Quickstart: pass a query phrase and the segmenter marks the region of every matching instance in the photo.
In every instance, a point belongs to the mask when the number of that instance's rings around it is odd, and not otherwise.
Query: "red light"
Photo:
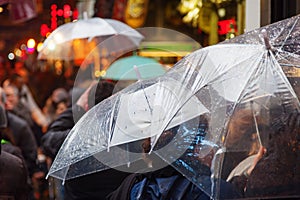
[[[73,20],[77,20],[79,15],[79,13],[77,9],[75,8],[73,11]]]
[[[52,23],[51,24],[51,30],[53,30],[57,28],[57,22],[56,21]]]
[[[63,10],[62,9],[58,9],[57,12],[58,17],[59,16],[63,16]]]
[[[35,49],[36,48],[27,48],[27,52],[30,54],[34,53]]]
[[[40,27],[40,32],[41,36],[45,37],[46,36],[49,31],[50,33],[50,31],[47,25],[46,24],[42,24]]]
[[[57,5],[56,4],[52,4],[50,8],[52,9],[50,10],[56,10],[57,9]]]
[[[70,16],[70,12],[71,8],[70,5],[66,4],[65,4],[63,8],[63,14],[64,18],[69,18]]]
[[[218,22],[219,29],[218,31],[219,35],[223,35],[226,34],[231,31],[232,27],[231,29],[231,25],[233,25],[235,32],[236,30],[236,21],[234,19],[230,19],[228,20],[223,20]]]
[[[54,17],[57,15],[57,11],[56,10],[52,10],[51,12],[51,16]]]

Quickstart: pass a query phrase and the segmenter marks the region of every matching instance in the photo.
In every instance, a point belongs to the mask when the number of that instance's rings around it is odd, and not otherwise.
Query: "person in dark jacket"
[[[111,96],[114,89],[114,84],[104,80],[100,80],[97,84],[93,84],[85,91],[74,105],[58,116],[58,118],[51,123],[47,132],[42,138],[42,147],[45,154],[53,159],[54,159],[65,138],[78,120],[91,108],[96,104]],[[128,173],[116,170],[117,169],[111,169],[99,172],[69,180],[66,180],[64,186],[64,199],[69,200],[73,200],[78,199],[82,200],[95,199],[104,199],[105,196],[117,188],[128,174]]]
[[[34,135],[31,130],[26,121],[11,113],[7,113],[8,123],[8,128],[11,130],[14,137],[15,143],[21,150],[24,158],[26,162],[26,166],[28,167],[29,174],[31,178],[36,171],[38,171],[38,167],[36,163],[37,157],[37,145],[35,140]]]
[[[198,164],[197,166],[202,173],[198,175],[201,176],[201,180],[202,189],[193,183],[185,176],[179,172],[171,165],[167,165],[159,157],[154,154],[148,154],[151,147],[151,141],[148,137],[142,144],[142,148],[144,149],[145,157],[145,162],[149,163],[150,161],[153,168],[158,170],[142,173],[130,174],[123,182],[118,189],[111,193],[105,198],[108,200],[142,200],[146,199],[157,200],[165,199],[192,200],[210,200],[212,195],[208,194],[212,186],[210,168],[209,163],[211,163],[212,156],[212,151],[205,156],[200,158],[196,148],[193,147],[188,149],[183,156],[191,159],[190,161]],[[220,180],[220,199],[230,199],[239,198],[242,196],[233,185],[223,180]],[[159,149],[168,144],[170,140],[172,140],[173,136],[177,134],[176,128],[164,131],[160,137],[154,149],[158,148]],[[204,147],[204,144],[195,141],[191,146]],[[205,190],[202,188],[209,188],[209,191]],[[159,166],[167,166],[160,169]]]
[[[29,108],[29,106],[22,102],[21,99],[20,92],[16,84],[10,83],[6,83],[9,81],[5,81],[5,83],[3,87],[4,92],[6,93],[6,97],[5,106],[6,110],[12,113],[25,120],[29,126],[34,135],[37,145],[41,144],[40,143],[40,138],[42,133],[41,128],[37,125],[33,119],[33,117],[32,113]]]
[[[37,157],[37,146],[34,135],[31,129],[25,120],[21,118],[10,112],[6,112],[7,124],[7,130],[11,132],[12,137],[10,139],[14,139],[14,145],[15,145],[20,148],[23,156],[25,160],[27,168],[28,168],[29,176],[32,177],[35,172],[38,171],[38,167],[36,163]],[[0,104],[4,106],[5,98],[6,100],[5,94],[2,88],[0,88]],[[3,135],[4,138],[7,135]],[[8,139],[10,138],[5,138]]]
[[[300,115],[299,110],[291,113],[281,113],[281,117],[272,120],[272,130],[269,136],[269,141],[266,147],[267,151],[257,163],[253,169],[248,179],[245,189],[245,196],[248,198],[266,198],[264,197],[273,198],[300,198],[300,190],[299,192],[300,184]]]
[[[28,200],[29,194],[29,189],[27,179],[27,170],[22,160],[16,156],[13,155],[4,151],[1,151],[0,160],[0,199],[9,199]]]
[[[17,154],[19,157],[9,153],[2,149],[2,143],[8,143],[2,137],[2,131],[6,128],[7,124],[7,120],[5,111],[2,104],[0,106],[0,142],[1,140],[0,147],[0,199],[12,199],[25,200],[29,199],[29,193],[28,176],[27,169],[21,155],[16,146],[10,145],[5,149]]]

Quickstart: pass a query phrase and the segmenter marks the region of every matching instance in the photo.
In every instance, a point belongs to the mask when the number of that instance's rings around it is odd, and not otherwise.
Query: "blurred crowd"
[[[72,181],[68,182],[63,186],[61,181],[52,177],[45,179],[54,158],[67,135],[74,125],[85,112],[97,103],[112,95],[114,89],[114,85],[111,81],[99,82],[91,80],[91,76],[83,77],[73,85],[76,78],[69,76],[62,75],[57,75],[51,71],[32,71],[22,62],[17,61],[13,66],[1,62],[1,67],[0,78],[1,82],[0,91],[0,111],[4,111],[0,118],[6,119],[4,125],[0,127],[1,133],[0,137],[1,143],[0,168],[0,199],[26,199],[33,200],[64,199],[74,199],[73,195],[79,195],[80,191],[86,193],[89,191],[85,180],[79,181],[74,185]],[[99,190],[98,194],[104,198],[106,194],[119,185],[127,173],[122,173],[113,169],[104,179],[112,179],[112,184],[104,187]],[[103,179],[96,174],[91,180]],[[73,118],[73,109],[76,109],[76,117],[78,118]],[[65,196],[65,190],[69,191]]]
[[[11,153],[21,159],[26,169],[28,177],[26,182],[28,187],[27,190],[28,194],[26,199],[49,199],[49,183],[45,178],[48,169],[51,162],[43,152],[41,145],[41,139],[46,132],[49,126],[58,115],[67,109],[71,104],[71,96],[69,92],[70,86],[68,86],[62,76],[57,76],[53,73],[38,71],[34,72],[29,70],[26,66],[24,62],[18,61],[12,66],[1,61],[0,73],[1,85],[0,92],[2,97],[0,103],[5,110],[7,117],[7,125],[1,132],[1,144],[2,150]]]

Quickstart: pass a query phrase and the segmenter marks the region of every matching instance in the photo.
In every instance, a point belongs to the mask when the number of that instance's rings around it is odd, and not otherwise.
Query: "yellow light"
[[[220,17],[224,17],[226,14],[226,9],[225,8],[222,8],[218,9],[218,14]]]
[[[232,32],[229,36],[230,39],[234,38],[235,36],[234,32],[233,34]]]
[[[15,49],[14,53],[15,53],[16,56],[21,57],[22,55],[22,51],[19,49]]]
[[[194,9],[189,11],[187,15],[183,17],[183,21],[186,23],[190,23],[193,19],[199,17],[199,15],[200,9],[198,8],[194,8]]]
[[[95,73],[95,77],[97,77],[97,78],[101,76],[101,72],[98,70],[96,70]]]
[[[185,14],[189,12],[189,11],[194,9],[197,5],[199,2],[199,0],[181,0],[181,1],[177,8],[181,14]]]
[[[62,74],[63,66],[61,61],[56,61],[54,65],[55,67],[55,72],[57,75],[61,75]]]
[[[0,7],[0,12],[1,14],[4,10],[3,7]]]
[[[106,73],[106,71],[104,70],[101,71],[97,70],[95,72],[95,76],[96,78],[103,77]]]
[[[27,47],[30,48],[34,48],[36,44],[35,40],[31,38],[27,41]]]
[[[41,42],[39,42],[37,46],[37,50],[39,53],[41,49],[43,45],[43,43]]]

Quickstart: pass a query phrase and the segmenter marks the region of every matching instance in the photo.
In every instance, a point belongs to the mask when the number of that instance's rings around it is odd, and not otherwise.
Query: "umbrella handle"
[[[255,125],[256,131],[256,133],[258,137],[258,139],[260,146],[263,146],[262,143],[259,131],[256,117],[254,112],[253,105],[253,101],[251,101],[251,105],[253,117]]]
[[[261,32],[265,45],[266,49],[268,50],[272,50],[272,45],[270,43],[269,36],[268,38],[267,32],[264,28]]]

